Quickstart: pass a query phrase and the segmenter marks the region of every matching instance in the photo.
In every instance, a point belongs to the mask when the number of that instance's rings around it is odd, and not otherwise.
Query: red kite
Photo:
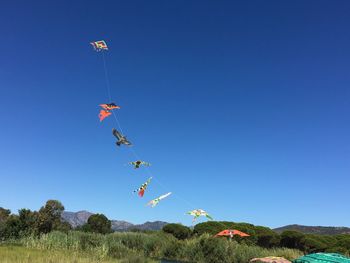
[[[111,115],[112,113],[106,110],[100,110],[99,117],[101,123],[106,117],[107,117]]]
[[[245,233],[238,230],[234,230],[228,229],[226,230],[224,230],[215,235],[216,237],[219,236],[229,236],[231,239],[233,236],[234,235],[238,235],[242,237],[247,237],[251,235]]]

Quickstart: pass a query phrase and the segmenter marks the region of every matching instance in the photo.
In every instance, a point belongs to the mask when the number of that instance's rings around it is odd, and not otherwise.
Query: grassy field
[[[31,249],[36,249],[38,256],[43,255],[49,251],[53,256],[60,251],[69,251],[68,259],[65,261],[56,261],[60,262],[111,262],[107,260],[115,259],[112,262],[143,262],[157,262],[150,259],[162,259],[177,260],[182,262],[221,263],[247,263],[251,259],[255,257],[274,256],[280,256],[291,260],[297,258],[303,254],[300,251],[291,249],[281,248],[269,249],[232,242],[219,238],[214,238],[209,235],[205,234],[199,237],[195,237],[185,240],[178,240],[172,236],[164,233],[160,231],[152,233],[135,233],[131,232],[123,233],[116,233],[105,235],[77,232],[73,231],[66,234],[59,232],[53,232],[43,235],[39,238],[30,237],[17,241],[21,246]],[[93,261],[67,261],[73,254],[82,260],[88,260],[93,259]],[[53,260],[51,261],[34,261],[37,262],[48,262],[57,263]],[[20,262],[29,262],[27,261],[17,261]],[[16,261],[7,261],[10,262],[18,262]],[[22,258],[26,256],[22,254]]]
[[[160,261],[147,260],[141,257],[133,256],[122,259],[116,260],[118,259],[106,258],[102,259],[90,253],[84,253],[65,250],[46,250],[29,248],[18,246],[13,246],[8,245],[4,246],[0,246],[0,263],[141,263],[145,262],[154,263]]]

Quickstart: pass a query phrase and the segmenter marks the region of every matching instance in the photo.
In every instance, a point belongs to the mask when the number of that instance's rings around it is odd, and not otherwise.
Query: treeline
[[[265,248],[275,248],[282,247],[296,249],[303,251],[304,253],[327,252],[341,253],[349,255],[350,253],[350,234],[334,235],[325,235],[305,234],[295,231],[285,231],[279,234],[269,228],[245,223],[221,222],[210,221],[198,224],[191,230],[190,228],[177,224],[172,224],[166,225],[163,229],[164,232],[170,233],[179,239],[185,239],[194,236],[199,236],[206,233],[212,235],[212,236],[225,229],[236,229],[251,235],[248,237],[244,237],[234,236],[234,238],[237,242],[249,245],[256,245]]]
[[[164,227],[162,232],[166,234],[170,234],[178,240],[189,240],[200,237],[204,234],[208,235],[212,237],[219,232],[225,229],[236,229],[251,235],[247,237],[234,236],[234,240],[239,244],[250,246],[256,246],[269,249],[278,248],[288,248],[300,250],[305,253],[324,252],[334,252],[350,255],[350,235],[345,234],[341,235],[325,235],[305,234],[295,231],[285,231],[279,234],[269,228],[245,223],[223,222],[210,221],[197,224],[193,229],[179,224],[169,224]],[[12,239],[18,239],[26,237],[39,237],[44,234],[54,231],[58,231],[66,233],[73,230],[69,223],[62,221],[61,215],[64,210],[64,206],[58,200],[50,200],[37,211],[32,211],[28,209],[20,209],[17,214],[11,214],[11,211],[0,207],[0,241]],[[86,224],[75,229],[77,231],[104,234],[112,233],[111,222],[107,217],[102,214],[95,214],[89,217]],[[225,238],[215,238],[219,240]]]
[[[11,210],[0,207],[0,241],[11,239],[16,239],[29,236],[38,236],[54,231],[60,231],[66,233],[72,229],[69,223],[62,221],[61,215],[64,210],[64,207],[60,201],[54,200],[48,200],[45,205],[40,208],[39,211],[32,211],[28,209],[20,209],[17,214],[11,214]],[[106,218],[103,214],[95,214],[89,217],[87,224],[75,229],[84,232],[92,232],[106,234],[112,232],[111,225],[111,221]]]

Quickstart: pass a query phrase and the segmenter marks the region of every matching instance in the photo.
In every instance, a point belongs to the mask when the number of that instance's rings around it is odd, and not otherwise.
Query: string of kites
[[[112,111],[122,108],[111,101],[110,103],[99,104],[101,108],[98,116],[101,122],[112,114]],[[117,130],[113,127],[112,134],[117,138],[116,145],[120,147],[122,145],[128,146],[132,146],[132,143],[122,134]],[[207,212],[202,209],[195,209],[186,213],[187,214],[193,216],[193,222],[195,222],[198,217],[203,216],[210,220],[214,220]],[[104,40],[96,41],[90,43],[97,52],[102,52],[108,50],[108,46]],[[147,188],[151,182],[152,178],[151,176],[147,181],[143,183],[140,187],[134,190],[133,193],[138,193],[138,196],[143,197]],[[157,197],[146,204],[152,207],[157,206],[160,201],[168,197],[173,193],[170,192]],[[138,169],[142,166],[148,167],[152,165],[148,162],[140,160],[135,160],[137,161],[132,161],[127,164],[134,166],[134,169]]]

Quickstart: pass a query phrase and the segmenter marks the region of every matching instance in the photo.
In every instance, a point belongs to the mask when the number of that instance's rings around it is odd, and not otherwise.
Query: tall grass
[[[43,250],[27,248],[15,246],[0,246],[0,262],[3,263],[49,263],[47,262],[54,263],[109,263],[124,262],[111,259],[100,260],[93,255],[83,254],[76,252],[70,252],[59,250],[50,251],[50,252]],[[141,259],[138,261],[123,261],[126,262],[146,262]]]
[[[78,232],[74,231],[67,234],[59,232],[53,232],[43,235],[39,238],[32,237],[21,239],[20,243],[29,248],[69,251],[76,253],[86,253],[91,254],[100,260],[111,258],[120,259],[133,259],[128,262],[147,262],[147,258],[178,260],[184,262],[237,263],[247,263],[251,259],[255,257],[276,256],[281,256],[291,260],[301,256],[301,252],[296,250],[280,248],[272,249],[266,249],[255,246],[250,246],[232,241],[231,242],[221,238],[214,238],[208,235],[204,235],[181,241],[168,234],[162,232],[148,233],[136,233],[132,232],[122,233],[116,233],[104,235]],[[143,261],[136,261],[139,259]]]

